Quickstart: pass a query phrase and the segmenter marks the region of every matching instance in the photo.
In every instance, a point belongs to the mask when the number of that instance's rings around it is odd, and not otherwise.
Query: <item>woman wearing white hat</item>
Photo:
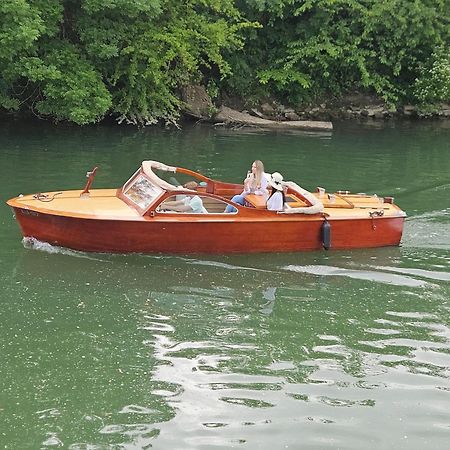
[[[285,196],[283,188],[283,177],[279,172],[275,172],[270,176],[269,183],[272,188],[272,192],[267,202],[267,209],[274,211],[282,211],[284,208],[285,200]]]

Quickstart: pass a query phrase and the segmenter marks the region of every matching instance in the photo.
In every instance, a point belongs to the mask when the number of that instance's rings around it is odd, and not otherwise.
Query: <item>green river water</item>
[[[0,124],[0,293],[0,448],[13,449],[224,449],[445,449],[450,441],[450,123],[367,124],[336,124],[333,133],[283,133],[221,130],[203,126],[187,126],[182,131],[104,126],[81,128],[40,123],[4,122]],[[93,187],[119,187],[146,158],[200,171],[213,178],[240,182],[254,159],[263,159],[267,172],[277,171],[311,191],[319,185],[330,191],[341,189],[392,196],[408,215],[401,247],[350,251],[221,256],[119,255],[81,253],[37,243],[32,249],[24,244],[6,199],[21,194],[83,187],[87,170],[100,166]]]

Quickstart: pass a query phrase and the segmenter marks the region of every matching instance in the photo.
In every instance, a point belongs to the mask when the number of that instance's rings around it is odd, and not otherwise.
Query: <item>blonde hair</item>
[[[254,163],[256,167],[256,171],[254,183],[253,189],[257,189],[261,187],[262,178],[264,173],[264,166],[261,160],[255,160]]]
[[[194,190],[198,187],[198,183],[192,180],[187,182],[182,186],[185,187],[187,189]]]

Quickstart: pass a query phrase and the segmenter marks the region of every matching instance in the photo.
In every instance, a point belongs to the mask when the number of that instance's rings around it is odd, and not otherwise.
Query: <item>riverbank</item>
[[[293,120],[284,118],[276,120],[256,115],[252,115],[245,111],[241,112],[225,106],[222,106],[214,117],[215,126],[231,126],[236,127],[249,126],[257,128],[271,129],[278,130],[282,129],[287,130],[303,130],[326,131],[331,131],[333,126],[331,121],[307,120],[301,120],[300,118]]]
[[[305,105],[287,106],[273,99],[267,99],[259,103],[251,103],[244,99],[225,96],[214,102],[209,96],[204,88],[200,86],[188,86],[182,93],[182,98],[185,104],[184,114],[199,120],[210,121],[216,124],[226,124],[232,126],[240,126],[245,125],[257,127],[284,128],[305,127],[303,128],[332,129],[331,122],[339,120],[378,121],[397,119],[407,119],[422,120],[437,119],[450,120],[450,103],[439,104],[433,111],[425,111],[416,105],[405,105],[393,109],[377,96],[355,92],[336,98],[325,99],[316,103]]]
[[[374,96],[359,94],[351,94],[338,99],[334,99],[313,105],[297,107],[294,111],[281,105],[280,112],[281,114],[288,117],[312,120],[364,120],[414,119],[420,120],[437,119],[450,120],[450,103],[444,103],[437,105],[435,109],[427,111],[417,105],[404,105],[394,108],[388,105],[381,99]]]
[[[160,121],[155,123],[168,127],[173,126],[180,126],[185,122],[199,121],[217,126],[226,126],[232,128],[249,127],[275,129],[295,129],[332,131],[333,127],[332,122],[353,121],[364,123],[408,120],[419,121],[441,121],[445,123],[450,123],[450,103],[442,103],[433,110],[427,111],[416,105],[405,105],[395,108],[390,107],[381,99],[373,95],[357,93],[348,94],[340,98],[332,98],[305,105],[288,106],[274,99],[266,99],[260,102],[250,102],[245,99],[225,96],[213,101],[202,86],[190,86],[181,93],[181,99],[184,105],[177,123],[176,118],[165,123]],[[45,117],[34,115],[24,111],[18,112],[8,112],[0,109],[0,120],[26,121],[31,120],[53,121],[51,117]],[[100,123],[132,125],[140,127],[147,124],[132,120],[118,121],[113,115],[108,115]],[[70,122],[61,121],[53,123],[64,123],[78,127],[78,125]]]

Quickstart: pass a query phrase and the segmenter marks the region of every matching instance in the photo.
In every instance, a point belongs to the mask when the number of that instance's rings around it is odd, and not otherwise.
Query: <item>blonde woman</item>
[[[248,194],[252,194],[264,196],[264,199],[267,200],[269,194],[267,189],[268,183],[267,177],[265,176],[263,163],[259,160],[255,160],[251,167],[251,171],[249,171],[245,180],[244,181],[244,191],[240,194],[234,196],[231,200],[235,203],[242,205],[245,203],[245,198]],[[225,212],[232,212],[236,209],[232,205],[228,205],[225,210]]]

